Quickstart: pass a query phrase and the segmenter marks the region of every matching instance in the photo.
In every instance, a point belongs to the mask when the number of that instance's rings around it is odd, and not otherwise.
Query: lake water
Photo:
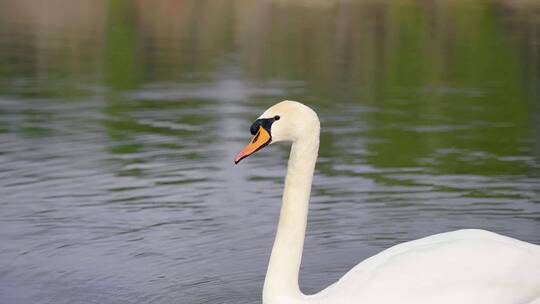
[[[321,148],[314,183],[300,285],[305,293],[315,292],[333,282],[359,261],[395,244],[435,233],[464,228],[481,228],[540,244],[540,6],[532,1],[515,3],[511,1],[359,1],[64,1],[0,1],[0,303],[260,303],[262,286],[276,225],[289,147],[274,145],[234,166],[232,158],[250,140],[249,126],[266,108],[283,99],[301,100],[316,109],[322,121]]]

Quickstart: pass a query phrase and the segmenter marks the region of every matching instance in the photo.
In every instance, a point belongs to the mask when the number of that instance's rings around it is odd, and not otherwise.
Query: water
[[[0,303],[258,303],[275,230],[288,147],[273,145],[235,166],[231,159],[250,138],[249,125],[267,107],[284,98],[305,101],[317,110],[322,122],[320,158],[316,170],[301,278],[303,292],[312,293],[330,284],[359,261],[397,243],[440,232],[462,228],[482,228],[540,244],[540,198],[539,5],[498,1],[424,3],[413,1],[366,2],[338,1],[99,1],[83,2],[61,1],[0,1]]]

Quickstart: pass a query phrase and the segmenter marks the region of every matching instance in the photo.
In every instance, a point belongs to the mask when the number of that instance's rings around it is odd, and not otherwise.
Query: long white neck
[[[309,137],[296,141],[292,145],[289,159],[282,204],[276,236],[270,259],[263,290],[263,304],[286,303],[302,298],[298,280],[306,228],[310,194],[314,169],[318,153],[319,143],[319,135],[317,131]]]

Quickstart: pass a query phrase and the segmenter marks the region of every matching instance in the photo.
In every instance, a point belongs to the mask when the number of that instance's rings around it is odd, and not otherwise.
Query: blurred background
[[[284,0],[140,1],[0,0],[0,303],[260,303],[263,281],[275,231],[289,147],[273,145],[235,166],[231,158],[250,140],[249,125],[268,107],[283,99],[300,100],[316,109],[322,121],[321,148],[315,177],[300,284],[304,292],[313,293],[333,282],[361,260],[395,244],[439,232],[463,228],[481,228],[540,244],[540,1],[397,0],[393,1]]]

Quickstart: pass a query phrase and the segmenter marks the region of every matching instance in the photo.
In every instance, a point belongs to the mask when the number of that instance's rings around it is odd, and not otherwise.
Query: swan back
[[[540,296],[540,246],[524,242],[483,230],[467,229],[433,235],[394,246],[360,263],[343,276],[339,281],[317,294],[307,297],[310,303],[355,303],[361,300],[362,303],[384,303],[425,304],[432,303],[447,304],[464,303],[468,304],[479,303],[504,304],[513,303],[528,303]]]

